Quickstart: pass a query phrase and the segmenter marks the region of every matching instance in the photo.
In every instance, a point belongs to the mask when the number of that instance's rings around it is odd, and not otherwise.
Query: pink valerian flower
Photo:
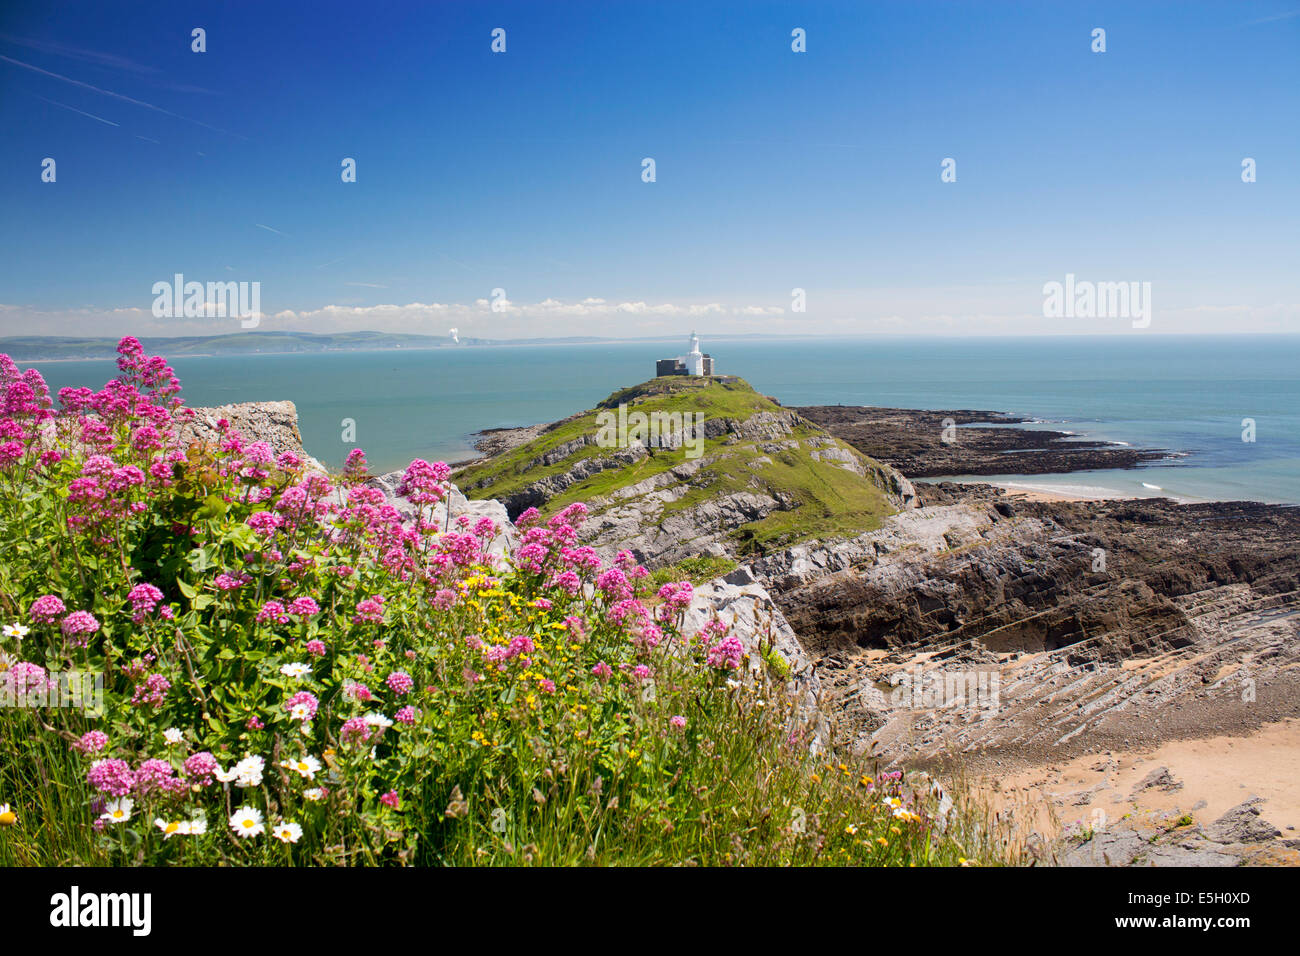
[[[326,655],[326,645],[321,641],[317,639],[307,641],[304,647],[307,653],[313,656],[320,657]]]
[[[600,661],[591,669],[591,673],[601,680],[605,680],[613,675],[613,670],[606,662]]]
[[[110,739],[102,732],[95,729],[84,734],[74,746],[83,753],[89,754],[104,751]]]
[[[189,782],[202,787],[211,785],[214,781],[215,775],[220,769],[218,762],[214,756],[207,750],[193,754],[184,761],[184,772]]]
[[[245,461],[250,464],[257,465],[270,465],[274,459],[274,451],[269,443],[264,441],[255,441],[247,446],[244,450]]]
[[[364,684],[352,681],[348,681],[344,686],[343,690],[344,696],[350,699],[361,702],[367,702],[373,700],[373,695],[370,689]]]
[[[589,513],[587,506],[580,502],[576,502],[566,507],[557,515],[548,520],[547,524],[550,529],[555,531],[566,525],[570,525],[575,529],[581,526],[582,522]]]
[[[394,716],[395,722],[405,725],[414,725],[419,718],[420,712],[417,708],[407,705],[398,710]]]
[[[676,729],[680,730],[685,728],[687,724],[686,717],[679,715],[675,715],[670,718],[669,724]]]
[[[45,595],[34,600],[29,610],[29,617],[34,623],[43,624],[51,624],[66,613],[66,608],[63,602],[56,595]]]
[[[652,676],[652,670],[647,666],[643,664],[633,668],[632,673],[637,679],[642,681],[649,680]]]
[[[552,602],[548,599],[539,597],[530,602],[532,607],[542,610],[548,610],[552,608]]]
[[[600,554],[592,547],[584,545],[579,547],[562,547],[559,552],[561,559],[567,567],[580,573],[584,572],[598,572],[601,566]]]
[[[517,635],[511,639],[507,649],[508,656],[513,657],[530,654],[534,652],[536,648],[532,639],[526,635]]]
[[[285,613],[285,609],[282,603],[276,600],[269,600],[262,605],[254,619],[258,623],[270,622],[283,624],[291,622],[289,616]]]
[[[384,598],[381,594],[374,597],[362,600],[356,606],[356,613],[353,618],[353,622],[357,624],[366,623],[383,623]]]
[[[447,491],[446,479],[450,476],[450,468],[443,462],[430,463],[421,459],[411,461],[397,489],[398,495],[407,499],[412,503],[420,506],[437,504],[445,495]]]
[[[144,706],[161,706],[171,686],[170,681],[161,674],[154,673],[146,677],[144,681],[136,685],[131,701],[131,705]]]
[[[141,796],[146,796],[157,790],[167,788],[175,773],[174,768],[166,761],[154,758],[143,761],[135,773],[135,792]]]
[[[151,584],[141,583],[132,588],[128,595],[128,600],[132,603],[133,614],[132,619],[134,623],[142,623],[149,614],[154,612],[163,597],[162,591]],[[65,619],[65,628],[67,623]]]
[[[634,644],[639,648],[647,650],[657,648],[664,638],[664,633],[658,625],[651,623],[646,623],[640,629],[633,639]]]
[[[254,715],[248,718],[246,722],[246,729],[252,731],[260,730],[264,728],[264,723],[258,716]]]
[[[631,599],[635,593],[625,573],[620,568],[610,568],[599,574],[596,579],[596,587],[602,591],[609,599],[619,601]]]
[[[462,670],[462,677],[469,685],[482,681],[483,679],[482,675],[470,668],[467,667]]]
[[[121,797],[130,794],[135,786],[135,775],[125,761],[113,758],[97,760],[92,764],[87,773],[87,782],[96,789],[112,796]]]
[[[695,641],[706,645],[714,642],[715,638],[721,638],[727,634],[729,627],[717,617],[713,617],[703,625],[695,637]]]
[[[237,589],[243,586],[248,580],[247,576],[243,575],[236,577],[226,573],[222,573],[217,576],[214,582],[216,587],[222,591],[229,591]]]
[[[709,666],[723,670],[734,670],[740,667],[744,651],[743,645],[738,637],[732,635],[723,639],[708,650],[706,661]]]
[[[19,701],[30,696],[40,697],[56,686],[55,682],[49,679],[45,668],[30,662],[21,661],[12,665],[9,670],[0,675],[0,688],[4,688],[0,695],[0,701],[8,697]]]
[[[364,717],[352,717],[344,723],[340,733],[340,739],[347,744],[363,744],[369,742],[372,732],[371,726]]]
[[[650,623],[650,613],[639,600],[632,598],[620,601],[607,611],[608,619],[617,624],[623,624],[631,619],[638,624],[644,625]]]
[[[292,472],[302,465],[302,459],[291,451],[287,451],[280,454],[276,459],[276,466],[280,471],[287,472]]]
[[[433,606],[440,610],[448,610],[455,604],[457,597],[456,593],[452,590],[443,588],[437,591],[432,601]]]
[[[345,462],[343,475],[345,480],[350,483],[364,481],[368,476],[368,466],[364,451],[358,447],[349,452]]]
[[[271,511],[259,511],[250,516],[245,522],[254,532],[263,537],[271,537],[284,523],[284,519]]]
[[[571,596],[575,596],[581,591],[582,585],[581,579],[577,573],[570,568],[554,576],[550,584],[566,592]]]
[[[315,717],[319,704],[318,699],[311,693],[307,691],[299,691],[290,697],[285,703],[285,708],[293,718],[305,722],[309,721]]]
[[[309,597],[300,597],[293,600],[288,607],[288,614],[305,617],[320,613],[320,608],[316,601]]]
[[[587,635],[585,622],[579,617],[575,615],[567,615],[564,620],[565,627],[571,638],[578,641],[584,641]]]
[[[410,692],[414,688],[415,684],[410,675],[402,671],[395,671],[388,676],[386,683],[391,690],[400,695],[404,695]]]
[[[694,596],[692,587],[689,581],[680,581],[663,585],[657,593],[662,602],[658,615],[660,620],[666,621],[687,608],[692,603]]]
[[[380,797],[380,802],[394,809],[398,808],[400,803],[400,799],[396,791],[391,790]]]
[[[513,559],[517,567],[527,572],[534,573],[542,573],[550,556],[548,549],[541,544],[534,542],[523,544],[514,551]]]
[[[556,692],[556,686],[553,680],[549,679],[545,679],[540,682],[540,686],[545,693],[552,694]]]
[[[535,507],[529,507],[518,516],[515,520],[515,525],[518,530],[522,531],[526,530],[536,524],[540,519],[540,511]]]

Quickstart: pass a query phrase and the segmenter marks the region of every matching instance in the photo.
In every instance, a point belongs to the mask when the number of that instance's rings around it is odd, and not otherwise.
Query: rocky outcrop
[[[1208,825],[1195,823],[1191,814],[1178,810],[1133,815],[1085,834],[1083,840],[1068,841],[1057,862],[1066,866],[1125,866],[1234,867],[1244,865],[1300,865],[1299,840],[1279,840],[1283,833],[1261,817],[1262,798],[1255,796],[1232,808]]]
[[[1213,732],[1247,731],[1300,713],[1300,511],[1238,502],[1181,506],[1162,500],[1048,504],[1017,501],[976,491],[965,501],[922,508],[888,518],[881,529],[840,544],[800,546],[749,564],[740,573],[765,583],[818,666],[827,696],[836,701],[843,741],[913,767],[960,758],[967,762],[1044,761],[1110,747],[1120,749]],[[974,707],[927,699],[929,688],[973,681],[993,691],[994,697]],[[902,679],[927,693],[897,694]]]
[[[224,419],[229,423],[229,429],[240,433],[247,442],[266,441],[277,455],[290,452],[302,458],[309,457],[304,449],[298,427],[298,414],[292,401],[268,401],[193,408],[194,416],[180,429],[180,438],[183,446],[194,442],[218,443],[222,436],[218,426],[219,420]]]

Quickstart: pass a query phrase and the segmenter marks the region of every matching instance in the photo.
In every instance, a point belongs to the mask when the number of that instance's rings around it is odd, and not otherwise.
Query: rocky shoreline
[[[928,410],[838,405],[797,407],[792,410],[869,455],[896,468],[912,480],[953,475],[1058,474],[1089,470],[1138,468],[1145,463],[1180,457],[1182,453],[1159,449],[1140,449],[1076,437],[1072,432],[1012,427],[1033,420],[993,411],[975,410]]]

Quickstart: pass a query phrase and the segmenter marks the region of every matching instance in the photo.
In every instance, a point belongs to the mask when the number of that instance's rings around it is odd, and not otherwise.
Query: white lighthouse
[[[713,358],[708,353],[701,353],[698,335],[692,331],[688,343],[689,350],[687,355],[669,359],[661,359],[656,362],[656,376],[677,375],[712,376],[714,372]]]
[[[688,374],[693,375],[704,375],[704,356],[700,350],[698,335],[693,330],[689,340],[689,352],[685,358]]]

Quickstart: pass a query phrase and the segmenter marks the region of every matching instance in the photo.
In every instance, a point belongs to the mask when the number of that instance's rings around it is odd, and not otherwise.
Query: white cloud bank
[[[1150,328],[1135,331],[1127,319],[1064,319],[1043,317],[1038,287],[1023,288],[1014,285],[926,290],[808,291],[807,312],[795,313],[787,303],[661,302],[619,301],[593,296],[567,301],[550,297],[531,303],[515,302],[502,295],[466,303],[423,303],[359,305],[328,305],[313,309],[287,309],[263,313],[256,331],[295,331],[322,334],[363,330],[414,333],[445,337],[449,328],[456,327],[461,338],[506,339],[590,336],[625,338],[683,334],[693,327],[705,335],[758,333],[804,335],[910,335],[1177,334],[1300,332],[1300,303],[1178,303],[1157,298]],[[0,304],[0,336],[181,336],[241,332],[239,319],[210,316],[195,318],[157,318],[147,308],[83,308],[55,310]]]

